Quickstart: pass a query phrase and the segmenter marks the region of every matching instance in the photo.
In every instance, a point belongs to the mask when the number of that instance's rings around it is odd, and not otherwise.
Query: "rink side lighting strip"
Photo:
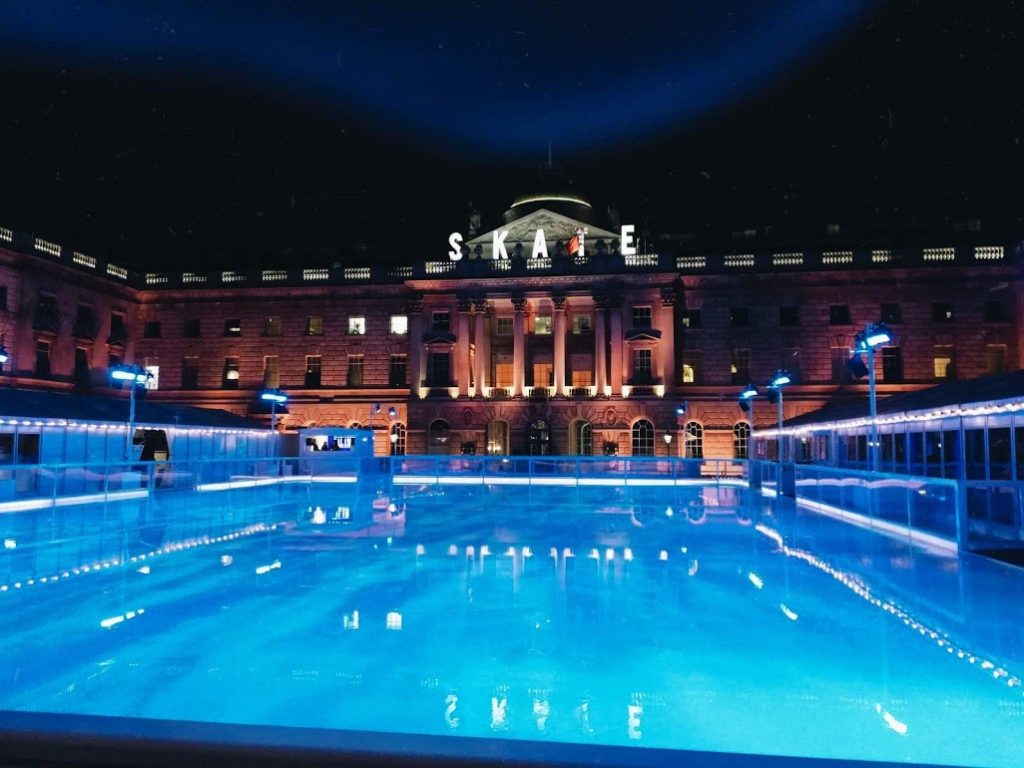
[[[0,514],[13,512],[37,510],[58,507],[146,498],[149,494],[148,490],[142,489],[135,490],[115,491],[107,493],[100,493],[69,496],[48,497],[6,502],[0,503]]]
[[[240,478],[228,481],[198,484],[195,489],[201,492],[209,492],[260,487],[288,483],[314,483],[347,484],[357,483],[358,479],[355,475],[334,475],[312,476],[305,475],[301,476],[295,476],[260,478]]]
[[[489,476],[395,475],[392,479],[393,485],[515,485],[576,487],[581,486],[642,487],[669,487],[721,485],[739,487],[747,487],[747,481],[735,478],[719,479],[631,478],[597,477],[586,478],[549,476],[542,477]]]
[[[939,552],[941,554],[956,553],[959,549],[956,541],[924,532],[909,526],[869,517],[859,513],[849,511],[817,501],[797,498],[796,503],[801,506],[827,516],[900,539],[908,539],[923,548]]]

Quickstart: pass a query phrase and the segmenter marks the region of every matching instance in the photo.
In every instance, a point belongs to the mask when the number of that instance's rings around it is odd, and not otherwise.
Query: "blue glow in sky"
[[[0,38],[7,49],[23,55],[66,59],[69,65],[129,71],[147,78],[176,81],[197,77],[219,83],[253,86],[285,108],[296,99],[369,117],[391,129],[477,149],[538,155],[550,141],[560,151],[603,147],[634,138],[678,130],[713,111],[758,96],[784,76],[813,61],[813,55],[854,28],[875,4],[861,0],[806,0],[716,3],[617,4],[603,9],[587,3],[478,4],[460,9],[435,3],[397,5],[380,3],[156,2],[111,3],[82,0],[72,3],[25,0],[9,5]]]

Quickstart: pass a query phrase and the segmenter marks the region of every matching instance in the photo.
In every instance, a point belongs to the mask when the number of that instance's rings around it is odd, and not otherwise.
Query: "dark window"
[[[190,356],[183,359],[181,385],[182,389],[191,390],[198,389],[199,379],[199,357]]]
[[[432,314],[432,321],[431,330],[438,332],[446,332],[450,331],[450,313],[447,311],[434,311]]]
[[[851,355],[849,347],[831,347],[831,355],[832,383],[848,383],[853,381],[854,377],[848,366]]]
[[[92,306],[81,304],[77,307],[75,320],[72,332],[73,337],[77,338],[94,340],[96,335],[96,327],[95,314]]]
[[[46,294],[40,294],[37,299],[34,323],[33,327],[38,330],[57,332],[59,324],[59,316],[56,298],[54,295]]]
[[[949,323],[954,322],[954,313],[953,306],[948,303],[932,303],[932,321],[938,323]]]
[[[829,321],[830,325],[847,325],[851,324],[851,317],[848,305],[831,305],[829,309]]]
[[[902,382],[904,377],[901,347],[895,346],[889,346],[882,349],[882,380],[885,382]]]
[[[185,338],[200,338],[201,334],[201,323],[200,319],[184,319],[182,327],[182,336]]]
[[[428,379],[427,386],[433,386],[442,387],[450,385],[450,356],[448,352],[431,352],[428,359],[428,369],[427,373]]]
[[[89,354],[87,349],[80,347],[76,347],[75,350],[73,374],[73,386],[76,391],[83,391],[89,389],[91,382],[89,358]]]
[[[685,328],[693,329],[702,327],[701,309],[684,309],[682,316],[682,323]]]
[[[240,319],[234,318],[225,320],[223,335],[229,337],[237,337],[242,335],[241,330],[241,323]]]
[[[237,389],[239,384],[239,359],[236,357],[225,357],[222,381],[222,389]]]
[[[307,319],[306,334],[312,336],[318,336],[323,335],[323,318],[320,316],[312,316]]]
[[[304,383],[306,388],[316,388],[321,386],[322,370],[322,356],[307,356],[306,361],[305,378]]]
[[[108,369],[122,364],[123,361],[121,355],[113,352],[108,353],[108,364],[107,362]],[[120,388],[122,384],[117,384],[118,388]]]
[[[161,338],[161,325],[160,321],[147,321],[144,326],[144,338]]]
[[[880,319],[883,323],[890,324],[902,324],[902,316],[901,305],[894,303],[881,304],[880,311]]]
[[[272,337],[282,336],[282,322],[280,317],[267,317],[265,321],[264,332],[263,336]],[[227,335],[227,328],[224,334]]]
[[[1006,369],[1006,353],[1007,349],[1006,345],[987,345],[986,354],[986,374],[992,375],[1004,373]]]
[[[48,341],[38,340],[36,344],[36,354],[35,373],[37,377],[43,378],[47,378],[51,376],[50,354],[50,344]]]
[[[639,384],[646,384],[651,383],[653,379],[652,350],[647,348],[635,349],[633,364],[633,371],[634,383]]]
[[[356,355],[348,355],[347,376],[347,385],[350,387],[359,387],[363,386],[364,361],[364,356],[360,354]]]
[[[744,327],[749,325],[749,309],[746,307],[731,307],[729,313],[730,325],[734,327]]]
[[[0,310],[8,310],[7,296],[8,298],[8,290],[7,286],[0,286]]]
[[[389,375],[389,386],[394,387],[405,387],[407,384],[407,356],[403,354],[394,354],[390,356]]]
[[[1008,315],[1006,311],[1006,305],[1001,301],[987,301],[984,305],[984,322],[991,323],[1002,323],[1008,321]]]
[[[635,306],[632,310],[632,328],[650,328],[652,325],[652,308],[649,306]]]
[[[108,339],[108,343],[124,344],[127,340],[127,331],[124,313],[116,312],[112,312],[110,319],[110,331]]]
[[[740,385],[748,383],[750,379],[750,350],[743,348],[732,349],[731,376],[732,383]]]
[[[779,309],[779,324],[782,326],[800,326],[799,306],[781,306]]]

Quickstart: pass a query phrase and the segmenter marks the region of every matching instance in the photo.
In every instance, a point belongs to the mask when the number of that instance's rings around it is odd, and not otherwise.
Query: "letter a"
[[[449,235],[448,241],[451,249],[448,253],[449,259],[453,261],[458,261],[462,259],[463,254],[462,254],[460,245],[462,241],[462,235],[458,232],[454,232]]]
[[[536,231],[532,254],[533,259],[548,257],[548,253],[545,236],[543,229],[539,227]]]
[[[492,247],[492,260],[502,259],[507,260],[509,257],[504,244],[505,239],[508,234],[508,230],[504,229],[499,232],[495,231],[493,234]]]

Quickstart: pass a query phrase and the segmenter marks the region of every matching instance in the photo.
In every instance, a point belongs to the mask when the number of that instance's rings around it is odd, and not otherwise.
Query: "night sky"
[[[812,247],[826,241],[826,224],[840,224],[840,239],[848,245],[1024,237],[1024,8],[1013,2],[859,2],[811,0],[705,3],[533,3],[148,2],[9,0],[0,3],[0,136],[3,146],[0,224],[142,268],[233,267],[279,264],[411,262],[445,257],[448,231],[466,229],[471,201],[491,225],[517,194],[568,188],[593,200],[599,224],[609,203],[651,235],[690,234],[686,247]],[[754,240],[734,237],[742,230],[757,230]],[[555,172],[546,170],[550,145]]]

